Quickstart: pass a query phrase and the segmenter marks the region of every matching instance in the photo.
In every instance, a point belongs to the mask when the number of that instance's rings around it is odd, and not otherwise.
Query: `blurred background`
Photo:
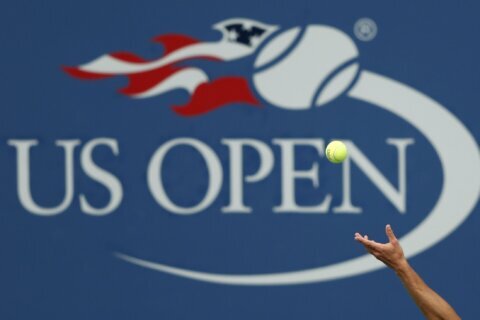
[[[340,270],[337,264],[364,259],[365,251],[352,238],[359,231],[378,241],[386,241],[384,226],[390,222],[399,238],[406,236],[406,251],[416,271],[466,319],[475,318],[480,287],[478,219],[479,167],[479,84],[478,1],[454,1],[228,1],[53,1],[43,2],[16,1],[3,4],[0,16],[1,66],[0,155],[0,319],[261,319],[416,319],[422,316],[394,274],[370,258]],[[341,164],[329,163],[322,150],[333,139],[345,140],[351,156]],[[181,276],[155,269],[159,264],[188,270]],[[282,274],[282,281],[252,281],[273,274]],[[228,279],[239,274],[246,280],[232,285]],[[197,279],[193,271],[208,273],[214,278]],[[294,273],[317,269],[316,275],[300,276]],[[226,275],[221,282],[214,275]]]

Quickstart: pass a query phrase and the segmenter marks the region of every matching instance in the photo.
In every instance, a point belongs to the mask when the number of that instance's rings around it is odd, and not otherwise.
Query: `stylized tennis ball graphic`
[[[333,100],[345,91],[356,77],[359,69],[358,59],[358,51],[353,41],[344,32],[328,26],[320,25],[310,25],[302,33],[300,28],[292,28],[278,35],[263,48],[257,57],[255,64],[256,71],[253,78],[254,84],[260,95],[270,104],[287,109],[305,109],[315,106],[321,106]]]

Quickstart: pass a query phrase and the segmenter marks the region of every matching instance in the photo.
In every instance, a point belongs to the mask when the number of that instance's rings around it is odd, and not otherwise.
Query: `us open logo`
[[[291,111],[306,112],[325,105],[342,96],[382,109],[411,124],[427,139],[439,157],[443,173],[443,183],[439,197],[427,217],[400,239],[407,257],[412,257],[430,248],[453,232],[469,216],[477,202],[480,190],[480,158],[476,141],[461,122],[438,102],[415,89],[386,76],[362,69],[358,61],[359,51],[352,39],[342,31],[327,25],[311,25],[284,30],[280,27],[246,19],[234,18],[215,24],[214,28],[223,34],[218,42],[201,42],[196,39],[181,35],[165,35],[154,39],[165,47],[165,54],[158,59],[148,61],[134,54],[123,52],[104,55],[88,63],[75,67],[65,67],[65,71],[75,77],[86,80],[95,80],[119,76],[128,76],[129,84],[120,91],[131,98],[139,99],[152,98],[177,89],[186,90],[190,95],[190,101],[182,106],[172,106],[174,111],[181,116],[199,116],[234,103],[240,103],[246,107],[275,107]],[[158,204],[172,213],[184,215],[194,214],[206,209],[218,196],[223,180],[223,170],[216,154],[208,145],[195,138],[178,138],[163,144],[151,157],[147,171],[147,183],[150,192]],[[120,251],[114,255],[127,262],[143,267],[196,280],[233,285],[285,285],[326,281],[358,275],[382,268],[383,264],[366,255],[320,267],[286,272],[253,274],[225,274],[181,268],[143,259]],[[207,192],[201,202],[191,207],[181,207],[170,200],[160,177],[163,160],[170,150],[183,144],[195,148],[204,159],[208,170],[209,180]],[[222,143],[229,148],[232,159],[230,202],[222,212],[248,212],[252,209],[243,202],[243,184],[261,181],[272,171],[273,159],[272,151],[264,142],[254,139],[223,139]],[[298,178],[310,179],[315,185],[315,166],[309,171],[296,171],[292,165],[294,145],[309,145],[323,153],[323,141],[302,139],[274,139],[273,143],[280,147],[283,159],[282,174],[282,202],[273,208],[273,212],[322,212],[328,199],[318,206],[300,206],[296,203],[292,184]],[[350,163],[354,163],[370,176],[373,181],[400,213],[405,212],[405,151],[414,142],[408,139],[391,139],[386,142],[398,150],[399,181],[396,189],[384,178],[352,141],[346,141],[351,157],[344,164],[344,170],[349,170]],[[206,59],[224,63],[244,58],[255,54],[254,71],[250,78],[234,75],[211,79],[207,71],[189,65],[189,60]],[[34,144],[11,139],[10,144],[18,149],[19,190],[28,190],[28,150]],[[240,166],[243,146],[250,146],[259,154],[261,166],[256,173],[244,176]],[[19,191],[23,204],[33,201],[25,191]],[[350,203],[344,201],[337,210],[355,210]],[[110,141],[96,141],[97,144],[108,144],[118,154],[116,144]],[[88,165],[89,153],[95,145],[89,145],[84,158]],[[102,176],[100,171],[90,170],[90,174]],[[64,145],[65,153],[75,147]],[[121,196],[117,201],[108,212],[119,205]],[[26,169],[27,175],[20,173]]]

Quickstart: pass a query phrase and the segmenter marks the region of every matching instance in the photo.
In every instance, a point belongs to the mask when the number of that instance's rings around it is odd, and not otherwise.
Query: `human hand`
[[[355,240],[363,244],[367,251],[375,257],[389,267],[397,271],[407,264],[407,262],[402,249],[399,242],[395,236],[393,231],[390,225],[386,225],[386,232],[389,242],[384,244],[380,243],[374,241],[369,239],[367,235],[363,236],[359,233],[355,233]]]

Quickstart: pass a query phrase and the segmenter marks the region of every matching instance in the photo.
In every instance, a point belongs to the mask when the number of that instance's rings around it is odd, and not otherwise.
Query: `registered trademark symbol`
[[[362,41],[370,41],[374,39],[376,37],[378,29],[376,24],[372,19],[368,18],[361,18],[355,23],[354,28],[354,33],[357,38]]]

